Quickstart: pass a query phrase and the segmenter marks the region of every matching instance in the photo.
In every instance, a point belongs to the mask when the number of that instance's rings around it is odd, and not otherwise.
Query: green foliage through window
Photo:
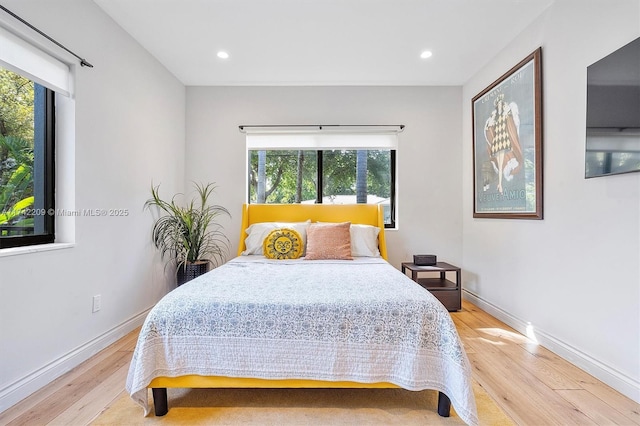
[[[27,78],[4,68],[0,68],[0,248],[53,241],[53,218],[48,218],[47,213],[53,206],[52,193],[53,139],[53,92],[35,83]]]
[[[385,205],[385,223],[389,226],[394,226],[393,212],[394,208],[394,188],[395,180],[394,171],[395,151],[387,149],[377,150],[350,150],[337,149],[320,151],[304,150],[249,150],[249,203],[322,203],[351,204],[358,203],[381,204]]]

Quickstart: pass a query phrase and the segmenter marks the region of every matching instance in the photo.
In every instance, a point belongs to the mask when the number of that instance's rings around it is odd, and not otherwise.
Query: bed
[[[146,416],[150,411],[148,389],[152,389],[155,416],[165,415],[168,409],[167,388],[400,388],[412,391],[431,389],[439,392],[438,413],[447,417],[452,403],[459,417],[468,424],[477,424],[478,420],[472,388],[470,365],[448,311],[429,293],[388,263],[381,205],[286,205],[248,204],[243,206],[238,256],[225,264],[177,288],[168,294],[150,311],[141,330],[128,373],[126,388],[132,399],[143,407]],[[269,224],[273,229],[302,230],[302,257],[295,259],[266,258],[249,237],[262,238],[254,230]],[[344,225],[351,231],[351,258],[317,257],[320,232],[332,227],[344,231]],[[370,232],[375,228],[375,251],[356,241],[355,228],[366,231],[366,242],[370,244]],[[266,254],[267,241],[262,242]]]

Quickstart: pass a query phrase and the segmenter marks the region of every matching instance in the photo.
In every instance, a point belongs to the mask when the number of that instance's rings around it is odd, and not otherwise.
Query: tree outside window
[[[53,241],[53,184],[53,92],[35,83],[27,78],[4,68],[0,68],[0,248],[40,243]]]
[[[249,203],[318,203],[353,204],[358,203],[383,204],[385,212],[385,224],[389,227],[393,227],[395,222],[393,218],[395,177],[393,173],[395,157],[395,151],[388,149],[362,149],[358,150],[336,149],[315,150],[249,150]]]

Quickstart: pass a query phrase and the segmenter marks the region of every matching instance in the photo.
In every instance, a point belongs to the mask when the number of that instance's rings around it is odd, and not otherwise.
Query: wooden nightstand
[[[401,269],[405,275],[408,269],[411,273],[411,278],[416,282],[429,291],[450,311],[457,311],[461,309],[461,268],[444,262],[438,262],[432,266],[420,266],[410,262],[402,262]],[[447,273],[454,275],[454,277],[447,277]]]

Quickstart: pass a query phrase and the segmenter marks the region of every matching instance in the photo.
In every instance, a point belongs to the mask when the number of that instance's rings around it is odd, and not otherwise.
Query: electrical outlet
[[[101,310],[101,295],[96,295],[94,296],[93,297],[93,308],[92,312],[95,313]]]

